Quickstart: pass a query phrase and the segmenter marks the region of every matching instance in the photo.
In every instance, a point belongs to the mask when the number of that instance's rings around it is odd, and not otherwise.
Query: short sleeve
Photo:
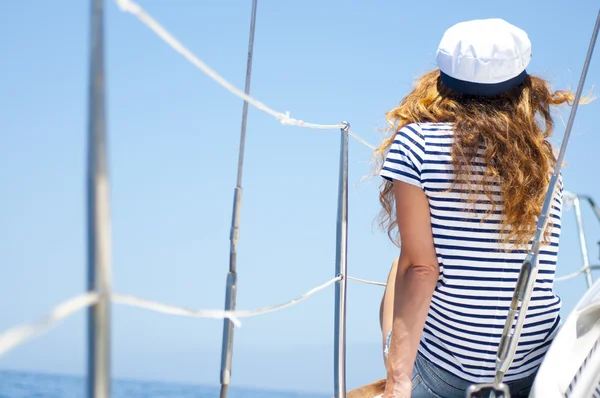
[[[425,141],[421,130],[418,125],[413,123],[404,127],[397,133],[395,138],[387,153],[380,175],[385,179],[389,181],[397,180],[411,184],[422,188],[421,177],[421,170],[423,162],[423,157],[425,153]]]

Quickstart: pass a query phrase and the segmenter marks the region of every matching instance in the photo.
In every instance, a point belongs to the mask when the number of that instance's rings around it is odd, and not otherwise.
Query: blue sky
[[[131,15],[120,12],[112,1],[106,1],[106,54],[113,238],[113,283],[117,292],[194,308],[222,308],[228,260],[230,219],[236,172],[242,103],[180,57]],[[0,330],[40,317],[55,304],[85,290],[85,167],[89,17],[88,1],[68,0],[36,2],[4,2],[0,16],[0,108],[0,182]],[[348,119],[354,131],[373,144],[379,143],[384,114],[406,95],[414,78],[433,67],[435,51],[444,29],[466,19],[501,17],[527,31],[534,45],[530,71],[551,80],[555,88],[576,88],[598,6],[595,1],[563,2],[522,1],[384,2],[310,1],[259,1],[251,94],[272,107],[309,122],[333,124]],[[339,133],[284,126],[252,107],[249,114],[239,255],[239,309],[250,309],[283,302],[333,277]],[[235,336],[233,384],[238,385],[331,392],[332,386],[333,287],[286,311],[246,320]],[[179,318],[121,306],[113,306],[113,375],[122,377],[218,384],[222,321]],[[143,0],[139,3],[203,60],[240,88],[244,83],[251,1],[189,1]],[[352,139],[350,146],[349,274],[384,281],[397,250],[373,222],[378,210],[378,178],[361,180],[370,170],[370,150]],[[382,289],[348,283],[348,384],[351,388],[383,377],[377,312]],[[0,368],[83,374],[85,367],[85,317],[82,311],[47,334],[0,357]],[[600,111],[600,101],[580,107],[566,158],[565,183],[568,190],[600,198],[596,161],[600,138],[595,118]],[[566,274],[582,266],[572,210],[565,213],[558,274]],[[567,314],[586,287],[582,277],[556,285]],[[597,263],[600,229],[588,208],[584,208],[590,255]],[[600,57],[598,48],[587,79],[586,90],[600,82]],[[558,145],[565,129],[557,118],[554,143]]]

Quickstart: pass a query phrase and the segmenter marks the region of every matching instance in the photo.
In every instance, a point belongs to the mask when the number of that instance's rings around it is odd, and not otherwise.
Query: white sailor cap
[[[443,83],[451,89],[463,94],[483,96],[494,96],[502,93],[521,84],[527,75],[526,70],[531,58],[531,43],[526,32],[501,19],[485,19],[462,22],[457,24],[448,29],[443,36],[439,45],[436,56],[437,64],[441,72],[440,76]]]

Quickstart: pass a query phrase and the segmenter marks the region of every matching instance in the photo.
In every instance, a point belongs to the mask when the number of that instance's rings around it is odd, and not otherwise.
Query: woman
[[[390,273],[381,309],[381,324],[387,376],[384,397],[464,397],[468,385],[492,381],[495,374],[495,357],[520,267],[533,236],[556,159],[548,139],[553,129],[550,106],[571,102],[574,95],[565,91],[551,92],[546,81],[525,72],[531,58],[531,44],[525,32],[501,19],[460,22],[446,31],[437,50],[438,69],[419,77],[413,90],[387,117],[394,134],[376,151],[383,162],[380,173],[384,180],[380,194],[383,224],[394,241],[396,228],[401,244],[401,252]],[[539,272],[514,360],[504,379],[514,397],[527,396],[544,355],[558,329],[561,300],[552,292],[560,233],[562,182],[558,182],[540,256]]]

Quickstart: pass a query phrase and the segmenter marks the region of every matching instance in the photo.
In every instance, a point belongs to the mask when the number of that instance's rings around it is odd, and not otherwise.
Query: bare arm
[[[421,188],[395,180],[394,185],[396,205],[396,214],[402,247],[397,270],[395,286],[393,331],[387,365],[387,385],[394,384],[400,385],[411,380],[412,372],[431,299],[434,290],[439,276],[439,267],[433,241],[431,228],[429,203],[425,194]]]

